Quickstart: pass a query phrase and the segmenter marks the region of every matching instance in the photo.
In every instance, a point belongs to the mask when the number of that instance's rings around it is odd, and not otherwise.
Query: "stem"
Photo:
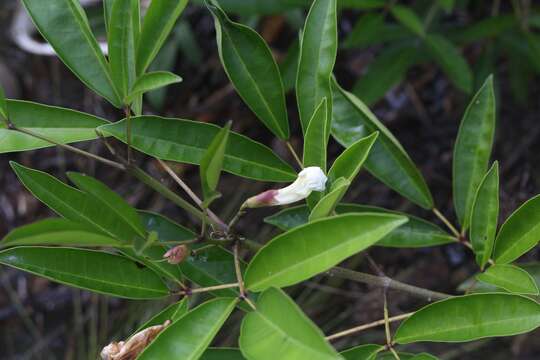
[[[437,208],[433,208],[432,210],[435,215],[443,222],[457,239],[459,239],[461,238],[461,234],[459,232],[452,224]]]
[[[386,342],[389,348],[393,347],[392,346],[392,342],[389,323],[389,318],[387,302],[387,298],[386,289],[384,289],[383,292],[383,297],[384,301],[383,308],[384,324],[385,330]]]
[[[232,284],[227,284],[219,285],[208,287],[198,288],[194,289],[184,290],[179,293],[181,295],[187,295],[195,293],[200,293],[218,290],[232,288],[238,287],[239,283],[230,283]]]
[[[400,282],[385,276],[378,276],[351,270],[339,267],[334,267],[327,272],[328,275],[335,276],[375,286],[406,292],[417,297],[425,299],[429,301],[436,300],[440,300],[452,297],[451,295],[422,288]]]
[[[292,145],[289,141],[286,141],[286,144],[289,150],[293,156],[295,160],[301,169],[303,169],[304,168],[303,163],[300,159],[298,155],[295,151]]]
[[[390,323],[402,320],[407,318],[414,314],[414,312],[403,314],[388,318],[387,320],[383,319],[351,328],[331,335],[326,337],[327,340],[331,340],[350,335],[368,329],[382,325],[384,325],[386,320],[389,324]]]
[[[241,268],[240,270],[239,251],[239,243],[237,240],[234,244],[234,262],[236,275],[238,282],[240,294],[240,296],[252,309],[256,311],[257,310],[255,306],[251,301],[246,294],[242,277]]]
[[[127,155],[127,160],[128,164],[131,164],[132,160],[131,138],[131,112],[129,106],[126,106],[124,110],[125,111],[126,121],[126,135]]]
[[[9,122],[9,129],[23,133],[36,138],[50,143],[65,149],[72,152],[79,154],[106,164],[125,171],[125,166],[122,164],[102,157],[88,152],[72,146],[67,144],[63,144],[53,140],[29,130],[22,128],[18,128],[13,124]]]
[[[227,227],[229,231],[233,230],[234,227],[240,219],[246,212],[246,207],[244,202],[240,207],[238,211],[230,222]]]

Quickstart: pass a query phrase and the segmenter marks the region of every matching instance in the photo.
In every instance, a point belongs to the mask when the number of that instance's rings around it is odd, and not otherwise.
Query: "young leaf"
[[[473,81],[472,72],[469,65],[460,53],[459,51],[451,42],[441,35],[435,34],[430,34],[425,37],[425,44],[428,51],[437,63],[441,66],[442,70],[446,73],[449,79],[454,83],[456,87],[468,94],[472,91]]]
[[[309,217],[309,221],[312,221],[329,216],[333,213],[337,205],[341,200],[350,185],[350,181],[342,177],[332,183],[332,186],[328,194],[322,197],[320,201],[314,206]]]
[[[306,131],[305,130],[303,159],[303,164],[305,167],[314,166],[320,167],[325,173],[326,169],[326,158],[327,136],[326,138],[327,131],[326,127],[327,123],[327,109],[328,103],[326,98],[323,98],[313,114]]]
[[[296,85],[296,94],[302,129],[305,134],[310,121],[317,107],[323,98],[327,98],[327,129],[330,129],[332,110],[332,100],[331,77],[337,53],[337,19],[336,0],[315,0],[312,4],[305,23],[300,44],[300,54]]]
[[[121,100],[116,90],[109,71],[109,66],[91,30],[83,9],[77,0],[24,0],[22,1],[38,30],[54,49],[59,57],[76,76],[91,89],[108,100],[112,104],[117,107],[121,106]]]
[[[114,213],[120,219],[137,234],[142,237],[146,237],[146,232],[139,215],[136,210],[117,194],[100,181],[90,176],[84,174],[72,172],[68,172],[67,176],[79,189],[93,197],[103,205],[102,211]]]
[[[155,71],[153,72],[149,72],[142,75],[136,80],[131,89],[128,99],[132,99],[136,95],[141,94],[167,86],[172,84],[181,82],[182,78],[170,72],[166,71]]]
[[[165,321],[170,320],[172,323],[179,319],[183,316],[188,312],[188,298],[184,297],[181,301],[171,304],[148,320],[139,326],[140,327],[132,333],[136,333],[146,328],[157,325],[162,325]]]
[[[136,63],[137,75],[142,75],[146,70],[153,60],[162,46],[177,20],[180,15],[187,4],[188,0],[161,0],[159,1],[152,1],[145,15],[137,48],[136,55]]]
[[[450,342],[465,342],[488,337],[509,336],[531,331],[540,326],[540,304],[533,300],[519,295],[496,293],[489,294],[477,294],[454,297],[430,304],[418,311],[400,325],[395,335],[395,341],[400,344],[406,344],[421,341]]]
[[[175,322],[165,328],[151,344],[142,352],[138,358],[139,360],[160,359],[179,359],[194,360],[199,359],[211,342],[223,324],[234,309],[237,299],[223,298],[219,298],[205,302],[192,310]]]
[[[199,164],[212,140],[221,129],[217,126],[210,124],[181,119],[170,119],[152,116],[143,116],[131,118],[132,143],[133,147],[145,153],[161,159],[194,164]],[[260,180],[281,182],[294,181],[296,174],[292,168],[278,157],[267,147],[242,135],[232,132],[231,131],[223,165],[223,170],[239,176]],[[125,142],[125,120],[112,124],[100,127],[100,131],[113,136],[120,140]]]
[[[353,204],[341,204],[336,207],[337,214],[356,213],[363,213],[367,212],[372,213],[388,213],[405,216],[409,218],[408,222],[395,229],[376,243],[376,246],[407,248],[416,248],[440,245],[454,242],[455,239],[436,225],[420,218],[406,214],[388,210],[383,208]],[[298,206],[285,209],[272,216],[265,218],[264,221],[286,231],[307,223],[310,212],[306,206]]]
[[[257,116],[274,134],[282,139],[287,139],[289,135],[289,129],[284,90],[279,69],[268,46],[259,34],[247,26],[231,21],[219,6],[206,3],[213,15],[215,22],[217,42],[220,58],[227,75],[244,101]]]
[[[275,288],[269,288],[260,295],[257,304],[257,310],[249,313],[243,318],[239,342],[242,353],[249,360],[300,359],[335,360],[342,359],[324,338],[322,332],[283,291]]]
[[[368,156],[370,151],[380,132],[376,131],[369,135],[360,139],[344,150],[334,162],[328,173],[328,177],[331,184],[338,178],[343,177],[349,181],[352,182],[360,170]]]
[[[111,10],[111,21],[109,25],[108,40],[109,58],[112,79],[122,99],[124,102],[135,80],[136,75],[135,60],[135,43],[133,27],[132,0],[114,0]]]
[[[23,128],[48,138],[56,142],[64,144],[68,143],[96,139],[97,135],[95,131],[97,127],[108,123],[106,120],[89,114],[69,109],[45,105],[26,101],[14,100],[7,100],[6,104],[7,106],[6,113],[9,109],[9,119],[16,127]],[[32,136],[0,127],[0,153],[30,150],[53,146],[50,142],[38,139]]]
[[[225,152],[227,145],[230,130],[231,122],[228,122],[225,127],[221,129],[211,142],[201,161],[200,168],[200,173],[204,197],[205,201],[210,199],[216,191],[222,169]]]
[[[490,76],[472,99],[463,116],[454,147],[453,170],[453,186],[454,204],[457,216],[464,230],[468,228],[474,199],[476,191],[486,172],[491,152],[495,128],[495,97],[493,87],[493,80]]]
[[[375,360],[378,353],[384,350],[384,346],[380,345],[372,344],[365,344],[367,345],[362,345],[351,348],[341,352],[340,355],[346,360]]]
[[[240,349],[234,348],[225,348],[219,347],[221,348],[208,348],[203,354],[200,360],[242,360],[246,359],[242,356]]]
[[[517,259],[535,246],[540,239],[540,194],[527,201],[516,210],[506,221],[502,226],[496,238],[493,256],[496,263],[501,264],[509,263]]]
[[[534,279],[524,270],[512,265],[498,264],[497,265],[489,267],[485,272],[481,273],[476,276],[478,280],[498,287],[513,293],[523,294],[538,295],[539,291],[538,287]]]
[[[495,162],[480,184],[474,200],[471,213],[470,228],[470,239],[478,265],[483,269],[491,256],[496,235],[499,210],[499,180],[498,163]]]
[[[25,225],[15,229],[5,236],[0,243],[2,247],[25,245],[63,245],[83,247],[99,247],[103,246],[112,247],[120,247],[126,245],[115,239],[98,232],[92,227],[65,219],[57,218],[50,218],[27,225]]]
[[[145,267],[140,267],[135,263],[121,256],[99,251],[57,247],[52,248],[44,247],[18,247],[0,251],[0,263],[9,266],[67,285],[84,289],[103,294],[130,299],[151,299],[169,296],[169,291],[157,274]]]
[[[281,287],[292,285],[305,280],[319,273],[327,270],[350,256],[359,252],[372,245],[399,226],[407,222],[407,218],[402,216],[386,214],[363,213],[365,214],[347,214],[319,220],[299,227],[278,236],[265,245],[252,259],[246,271],[245,278],[246,288],[255,291],[261,291],[272,286]]]
[[[342,89],[334,79],[334,96],[332,132],[337,141],[347,148],[359,139],[375,132],[379,132],[378,140],[372,147],[365,164],[368,171],[388,186],[413,202],[427,209],[431,209],[433,205],[431,194],[421,174],[399,142],[365,105],[358,98]]]
[[[425,37],[425,31],[424,26],[421,20],[418,16],[410,7],[398,5],[391,6],[391,12],[394,17],[405,27],[417,35],[421,37]]]

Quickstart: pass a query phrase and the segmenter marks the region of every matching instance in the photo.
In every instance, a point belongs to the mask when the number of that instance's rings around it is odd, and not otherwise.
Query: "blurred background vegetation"
[[[454,218],[450,193],[452,146],[465,105],[489,73],[495,75],[498,118],[494,157],[501,161],[501,218],[505,216],[540,189],[540,110],[538,78],[540,71],[540,3],[530,0],[499,1],[435,0],[398,1],[380,0],[341,0],[339,20],[340,44],[335,72],[339,82],[367,103],[397,137],[425,175],[439,208],[450,218]],[[95,359],[99,349],[113,339],[121,339],[166,304],[118,300],[62,286],[2,266],[0,270],[0,359]],[[225,75],[218,58],[212,18],[200,0],[192,0],[151,68],[172,71],[183,77],[184,82],[147,95],[144,112],[222,124],[232,118],[234,129],[262,142],[293,163],[287,150],[266,131],[242,102]],[[115,121],[123,116],[83,86],[56,57],[34,54],[32,49],[21,48],[21,38],[28,33],[37,44],[42,40],[31,29],[18,0],[0,1],[0,81],[9,97],[80,109]],[[190,219],[174,206],[123,174],[55,148],[0,156],[0,237],[15,227],[52,215],[21,186],[7,166],[10,159],[64,177],[66,170],[84,171],[101,179],[137,207],[160,212],[186,225]],[[271,46],[280,65],[288,95],[294,146],[301,148],[300,130],[293,92],[298,52],[298,36],[311,0],[219,0],[224,9],[237,20],[256,29]],[[319,277],[288,291],[326,334],[382,317],[381,290],[333,278]],[[370,254],[389,276],[416,285],[451,293],[477,270],[471,253],[457,244],[427,249],[371,249]],[[415,352],[426,350],[447,359],[539,359],[538,330],[523,336],[457,345],[451,350],[428,344],[412,345]],[[347,201],[380,206],[416,214],[437,222],[431,214],[409,203],[363,171],[347,196]],[[214,207],[223,218],[230,218],[245,198],[271,186],[228,176],[219,185],[224,195]],[[256,210],[249,213],[238,226],[245,233],[262,243],[277,232],[261,220],[274,211]],[[401,293],[389,293],[390,313],[414,310],[424,304]],[[100,0],[90,2],[86,9],[95,34],[103,39],[104,24]],[[384,339],[382,328],[337,341],[338,348]],[[235,346],[239,322],[233,316],[215,342],[221,346]],[[195,166],[175,164],[175,170],[198,192],[198,171]],[[157,165],[139,153],[137,160],[146,170],[174,186]],[[347,261],[347,267],[371,271],[360,255]],[[108,154],[99,142],[78,145],[94,152]],[[537,249],[527,254],[527,262],[539,261],[539,253]],[[339,152],[339,144],[331,143],[330,150],[333,156]]]

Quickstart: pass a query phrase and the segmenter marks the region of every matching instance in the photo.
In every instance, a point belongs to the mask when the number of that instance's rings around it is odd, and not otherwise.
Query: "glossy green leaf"
[[[380,345],[372,344],[366,344],[351,348],[341,352],[340,355],[342,355],[345,360],[375,360],[378,353],[384,350],[384,346]]]
[[[131,92],[129,97],[130,99],[136,95],[141,94],[161,88],[172,84],[181,82],[182,78],[170,72],[166,71],[156,71],[152,72],[149,72],[142,75],[136,80],[131,89]]]
[[[24,0],[22,1],[38,30],[54,49],[60,58],[83,83],[117,107],[121,107],[121,101],[112,81],[108,64],[105,59],[97,41],[92,33],[86,16],[78,0]]]
[[[485,272],[481,273],[476,276],[478,280],[498,287],[513,293],[538,295],[539,293],[538,287],[534,279],[524,270],[512,265],[504,264],[497,265],[489,267]]]
[[[469,65],[456,47],[447,39],[441,35],[437,34],[429,34],[425,36],[425,44],[428,51],[434,59],[448,76],[449,80],[455,84],[455,86],[466,93],[472,92],[473,80],[472,72]]]
[[[300,51],[300,43],[298,38],[290,46],[284,59],[279,65],[279,67],[283,82],[284,90],[287,93],[292,90],[295,86],[297,76],[299,55]]]
[[[184,297],[181,301],[171,304],[145,322],[136,330],[132,333],[136,333],[146,328],[157,325],[162,325],[168,320],[174,322],[179,319],[183,316],[188,312],[188,298]]]
[[[223,348],[208,348],[203,354],[199,360],[242,360],[246,359],[242,356],[241,350],[234,348]]]
[[[262,37],[252,29],[244,25],[231,21],[223,11],[217,6],[207,4],[215,19],[217,43],[221,61],[229,78],[244,101],[263,123],[278,137],[286,140],[289,136],[289,127],[286,107],[284,90],[279,69],[272,55],[271,51]]]
[[[136,77],[135,58],[135,41],[133,27],[132,0],[115,0],[111,9],[111,21],[109,25],[108,38],[109,59],[112,79],[119,93],[122,100],[127,97]]]
[[[158,236],[160,242],[165,242],[169,243],[178,242],[195,239],[197,236],[194,232],[187,228],[162,215],[152,212],[139,210],[138,213],[147,232],[151,232],[153,231],[157,232]]]
[[[422,21],[414,11],[410,7],[406,6],[398,5],[393,5],[390,10],[393,16],[398,21],[405,27],[417,35],[423,37],[425,34],[425,30]]]
[[[331,184],[338,178],[343,177],[349,181],[352,182],[360,170],[368,156],[370,151],[380,132],[376,131],[375,132],[355,142],[343,151],[334,162],[328,173],[328,178]]]
[[[299,227],[277,236],[264,246],[252,259],[246,271],[245,278],[246,288],[255,291],[261,291],[271,286],[282,287],[292,285],[307,279],[330,268],[345,259],[371,246],[394,229],[408,221],[406,217],[390,214],[362,213],[364,214],[347,214],[318,220]]]
[[[131,118],[132,143],[133,147],[145,153],[162,159],[194,164],[199,164],[212,140],[218,133],[220,128],[215,125],[181,119],[173,119],[150,116],[143,116]],[[296,174],[292,168],[278,157],[267,147],[244,136],[231,131],[223,165],[223,170],[239,176],[260,180],[281,182],[294,181]],[[125,142],[125,120],[112,124],[100,127],[100,131],[113,136]]]
[[[138,235],[142,237],[146,237],[146,232],[140,217],[136,210],[121,197],[100,181],[92,177],[85,174],[73,172],[68,172],[67,175],[71,182],[73,182],[79,189],[93,197],[103,205],[102,211],[107,212],[112,212],[120,219]]]
[[[225,321],[234,309],[237,299],[223,298],[219,298],[205,302],[192,310],[178,320],[167,327],[156,338],[141,354],[138,358],[139,360],[160,359],[176,359],[195,360],[200,358],[215,336]]]
[[[333,182],[329,192],[321,198],[317,204],[313,208],[309,216],[309,221],[312,221],[326,217],[333,214],[334,210],[345,194],[350,185],[350,181],[342,177]]]
[[[271,360],[278,359],[283,360],[306,359],[318,360],[329,359],[342,359],[324,338],[322,332],[283,291],[275,288],[269,288],[260,295],[256,305],[258,309],[246,315],[243,319],[239,342],[242,353],[249,360]]]
[[[352,92],[363,101],[366,105],[370,105],[374,104],[382,98],[392,88],[402,82],[408,69],[418,61],[419,57],[419,52],[418,47],[411,43],[405,45],[391,46],[384,48],[372,62],[368,66],[366,71],[355,84]]]
[[[361,16],[354,26],[350,33],[345,39],[341,45],[345,48],[354,48],[356,47],[361,48],[371,44],[374,38],[379,38],[381,33],[386,27],[384,21],[384,14],[369,12]]]
[[[317,107],[323,98],[327,97],[327,129],[330,129],[332,110],[332,99],[331,78],[337,52],[337,19],[336,0],[315,0],[312,4],[305,23],[300,44],[300,53],[296,85],[296,95],[302,128],[304,133],[307,131],[309,123]]]
[[[26,129],[62,144],[80,141],[91,140],[97,138],[95,130],[98,126],[107,124],[107,121],[98,117],[92,115],[69,109],[45,105],[26,101],[12,100],[7,100],[7,106],[10,121],[17,127]],[[0,153],[30,150],[53,146],[51,143],[13,130],[9,130],[0,126]]]
[[[530,331],[540,326],[540,304],[528,298],[518,295],[493,293],[489,294],[477,294],[455,297],[433,303],[423,308],[402,323],[395,334],[395,341],[400,344],[405,344],[418,341],[459,342],[470,341],[487,337],[510,336]]]
[[[188,0],[161,0],[159,1],[152,1],[145,15],[137,48],[136,55],[136,63],[137,75],[143,74],[155,57],[165,41],[183,10],[187,4]]]
[[[25,245],[63,245],[83,247],[99,247],[103,246],[114,247],[120,247],[124,245],[119,241],[115,239],[98,232],[90,226],[74,222],[66,219],[58,218],[50,218],[27,225],[22,226],[15,229],[5,236],[0,243],[1,247]]]
[[[493,87],[493,80],[490,76],[472,99],[463,116],[454,147],[453,170],[453,193],[455,210],[463,230],[468,228],[474,199],[477,190],[487,170],[493,142],[495,127],[495,97]]]
[[[225,127],[221,129],[211,142],[201,161],[200,168],[200,174],[203,192],[205,201],[207,200],[214,194],[219,181],[220,175],[222,170],[224,157],[227,146],[229,134],[230,132],[231,122],[228,122]]]
[[[372,147],[365,164],[368,171],[388,186],[413,202],[427,209],[431,209],[433,205],[431,194],[421,174],[398,141],[367,107],[362,101],[344,90],[334,81],[334,96],[332,132],[337,141],[347,148],[358,140],[377,131],[379,132],[378,139]]]
[[[327,124],[327,110],[328,102],[324,97],[313,114],[305,133],[304,141],[303,164],[306,167],[314,166],[319,167],[326,173],[327,138],[326,136],[327,132],[326,126]]]
[[[534,247],[540,239],[540,194],[527,201],[515,211],[511,215],[502,226],[496,238],[493,256],[496,263],[503,264],[514,261]]]
[[[496,161],[483,179],[480,184],[474,200],[471,213],[470,228],[470,240],[475,254],[476,260],[480,267],[484,268],[491,256],[496,236],[499,211],[499,175],[498,164]]]
[[[3,120],[8,119],[7,102],[6,104],[5,94],[3,88],[0,83],[0,120],[5,119]]]
[[[377,207],[354,204],[339,204],[336,209],[337,214],[375,212],[389,213],[406,216],[410,219],[408,222],[395,229],[376,243],[377,246],[393,247],[414,248],[433,246],[451,243],[455,241],[453,237],[434,224],[420,218],[406,214],[392,211]],[[282,230],[289,230],[308,222],[308,217],[310,213],[307,207],[302,205],[285,209],[272,216],[265,218],[265,222],[276,226]]]
[[[72,248],[52,247],[18,247],[0,251],[0,263],[64,284],[108,295],[131,299],[149,299],[165,297],[169,295],[169,291],[165,285],[155,273],[149,269],[123,257],[104,252]]]

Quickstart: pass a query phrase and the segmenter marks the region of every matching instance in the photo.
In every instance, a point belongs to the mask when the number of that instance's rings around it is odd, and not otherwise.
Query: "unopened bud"
[[[166,261],[170,264],[178,264],[182,262],[189,254],[189,250],[187,246],[182,244],[174,247],[168,250],[162,257],[168,260]]]

